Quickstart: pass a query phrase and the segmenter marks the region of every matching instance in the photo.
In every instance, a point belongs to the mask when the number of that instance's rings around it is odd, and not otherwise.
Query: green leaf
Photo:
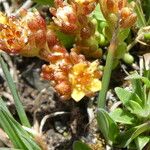
[[[150,1],[148,0],[144,0],[143,2],[142,0],[142,5],[145,16],[145,17],[147,21],[147,25],[149,25],[150,21],[149,23],[150,19],[150,10],[149,12],[150,8]]]
[[[26,146],[28,150],[34,150],[34,147],[32,147],[32,144],[28,142],[28,140],[22,136],[20,136],[21,139]]]
[[[137,16],[137,26],[140,28],[146,26],[146,21],[144,16],[146,16],[144,14],[141,6],[141,2],[140,1],[136,1],[135,9]]]
[[[146,94],[145,90],[147,90],[144,88],[149,88],[150,84],[150,80],[146,77],[140,76],[136,71],[134,74],[130,75],[124,79],[131,80],[132,81],[132,85],[135,93],[141,98],[144,105],[146,104]],[[143,86],[143,82],[144,84],[146,87]]]
[[[7,82],[8,85],[13,96],[15,104],[17,111],[18,114],[22,124],[25,126],[30,127],[30,124],[28,119],[25,113],[23,106],[19,97],[18,92],[14,83],[11,76],[7,66],[3,60],[0,54],[0,63],[6,78]]]
[[[98,125],[100,129],[103,134],[103,135],[107,141],[108,142],[110,141],[115,142],[116,138],[117,137],[119,133],[119,129],[116,123],[115,122],[109,115],[105,110],[100,108],[101,109],[98,109],[97,115],[97,119]]]
[[[119,42],[118,48],[117,46],[115,57],[116,55],[117,59],[123,58],[123,57],[125,53],[127,48],[127,44],[124,42],[120,43]]]
[[[135,123],[136,123],[136,121],[135,116],[127,111],[120,108],[115,109],[114,111],[110,113],[111,118],[115,121],[121,123],[131,125]]]
[[[3,108],[4,112],[5,110],[9,116],[12,117],[12,116],[5,104],[1,97],[0,98],[0,108]]]
[[[150,81],[150,70],[148,70],[144,69],[143,72],[143,76],[149,79]]]
[[[150,89],[148,94],[147,101],[147,105],[150,106]]]
[[[135,139],[135,140],[138,150],[142,150],[146,145],[147,144],[150,142],[150,136],[146,136],[143,135],[139,136]]]
[[[126,80],[137,79],[135,80],[140,79],[141,79],[145,85],[149,88],[150,88],[150,80],[147,78],[142,76],[135,73],[136,74],[133,74],[125,78]]]
[[[43,5],[47,5],[54,6],[54,0],[32,0],[35,2]]]
[[[10,118],[6,112],[1,110],[0,108],[0,119],[1,117],[0,125],[7,134],[12,142],[15,148],[20,148],[26,150],[27,150],[25,146],[22,142],[19,137],[15,132],[12,127],[10,122]]]
[[[132,79],[131,81],[133,89],[133,92],[137,94],[142,101],[143,105],[145,104],[145,95],[144,90],[142,85],[142,81],[139,79]]]
[[[36,149],[37,150],[41,150],[38,145],[37,145],[33,139],[33,137],[29,134],[28,133],[28,132],[24,130],[22,126],[13,118],[6,106],[2,100],[0,100],[0,116],[1,120],[0,121],[0,125],[7,134],[14,145],[15,148],[20,148],[24,150],[32,150]],[[23,139],[27,139],[26,141]]]
[[[118,37],[119,43],[122,43],[128,36],[130,32],[130,29],[123,29],[119,31],[119,33]]]
[[[99,5],[98,4],[92,13],[93,16],[98,20],[105,21],[105,19],[102,13]]]
[[[138,116],[142,115],[141,114],[142,111],[143,113],[143,108],[135,101],[131,100],[127,102],[129,103],[126,104],[127,108],[132,112],[130,113],[136,114]]]
[[[92,150],[88,145],[80,141],[75,141],[73,144],[73,150]]]
[[[141,106],[142,106],[142,100],[138,97],[139,96],[134,93],[128,91],[122,88],[118,87],[114,89],[116,90],[115,91],[118,97],[122,102],[125,106],[126,106],[126,105],[130,100],[134,100],[135,101]]]
[[[23,136],[22,134],[21,138],[23,142],[27,144],[26,146],[27,146],[29,150],[31,150],[30,147],[34,148],[32,149],[35,150],[41,150],[41,149],[38,144],[36,144],[33,138],[28,138],[27,136]]]
[[[58,31],[56,31],[56,34],[58,38],[62,43],[65,47],[65,48],[69,48],[68,49],[72,47],[75,41],[75,37],[71,35],[68,35],[62,32]]]
[[[120,137],[119,135],[117,139],[118,141],[118,145],[116,146],[120,147],[124,147],[124,148],[128,146],[131,142],[141,134],[147,131],[147,132],[150,131],[150,122],[146,122],[146,123],[140,125],[132,128],[128,130],[121,134],[120,133]]]

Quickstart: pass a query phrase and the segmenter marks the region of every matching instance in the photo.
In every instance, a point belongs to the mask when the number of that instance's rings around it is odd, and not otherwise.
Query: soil
[[[104,150],[106,146],[103,137],[98,129],[98,128],[95,116],[96,116],[96,101],[98,92],[96,96],[90,99],[86,97],[81,101],[77,103],[71,99],[67,101],[62,101],[52,87],[51,87],[49,82],[43,81],[40,77],[40,68],[45,62],[40,60],[37,58],[27,58],[18,56],[16,57],[10,57],[14,67],[17,75],[17,79],[16,84],[18,90],[23,104],[28,117],[33,127],[37,126],[37,121],[40,127],[42,123],[42,134],[45,141],[48,146],[48,150],[71,150],[72,148],[73,142],[77,140],[81,140],[89,144],[93,150]],[[3,76],[0,76],[0,92],[7,105],[9,109],[16,119],[18,121],[19,121],[13,100],[4,78]],[[123,81],[123,79],[126,75],[122,68],[118,67],[112,74],[111,85],[110,84],[111,89],[117,86],[129,84]],[[110,90],[107,95],[107,105],[109,111],[114,102],[116,102],[116,98],[113,90]],[[124,67],[129,70],[132,69],[128,66]],[[4,91],[10,95],[8,96],[3,93]],[[41,121],[45,120],[44,125]],[[5,144],[1,146],[3,147],[6,146]]]
[[[92,107],[90,108],[94,114],[96,104],[95,99],[90,100],[89,98],[85,98],[78,103],[75,102],[71,99],[67,101],[62,101],[52,87],[50,87],[50,83],[43,81],[40,77],[40,67],[44,62],[36,58],[26,58],[17,56],[19,57],[10,57],[16,69],[18,80],[16,83],[21,99],[28,117],[32,125],[35,126],[38,121],[39,127],[44,117],[51,115],[46,120],[43,126],[42,131],[43,136],[50,150],[71,150],[73,142],[77,140],[81,139],[87,143],[88,143],[94,148],[96,144],[103,150],[104,141],[101,137],[97,127],[96,119],[92,118],[93,120],[89,122],[89,115],[87,111],[89,107],[89,102],[92,103]],[[13,100],[4,78],[1,75],[0,82],[0,92],[7,105],[9,109],[16,119],[18,121],[19,121]],[[10,95],[8,96],[4,95],[4,91]],[[4,145],[1,146],[4,147]]]

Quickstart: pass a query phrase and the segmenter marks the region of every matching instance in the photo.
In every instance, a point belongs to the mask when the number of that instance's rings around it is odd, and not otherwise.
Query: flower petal
[[[5,15],[1,12],[0,13],[0,23],[2,24],[6,24],[7,23],[7,19]]]
[[[90,64],[89,68],[87,69],[89,73],[93,73],[94,71],[98,70],[98,68],[99,62],[97,60],[91,63]]]
[[[100,80],[97,79],[93,79],[91,82],[91,86],[90,84],[89,89],[91,92],[95,92],[100,90],[102,85]]]
[[[79,63],[73,66],[73,73],[77,75],[84,71],[87,65],[86,63]]]
[[[83,91],[79,90],[76,88],[74,88],[72,92],[71,97],[77,102],[79,102],[85,95],[85,93]]]

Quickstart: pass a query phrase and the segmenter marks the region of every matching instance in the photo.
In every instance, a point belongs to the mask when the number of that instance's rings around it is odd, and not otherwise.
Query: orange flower
[[[133,8],[131,8],[129,4],[127,7],[127,0],[99,0],[100,6],[103,14],[107,21],[108,21],[112,24],[116,23],[117,22],[116,17],[118,18],[119,16],[119,21],[121,29],[122,28],[128,28],[132,26],[136,21],[137,17],[135,13],[133,12]]]
[[[79,13],[85,15],[87,15],[91,13],[95,8],[97,4],[97,0],[73,0],[73,1],[75,4],[77,8]]]
[[[24,10],[19,18],[12,16],[9,17],[5,16],[1,13],[0,14],[0,18],[4,18],[2,19],[0,19],[0,49],[7,52],[8,53],[16,54],[20,54],[24,56],[39,56],[39,51],[43,48],[45,47],[46,41],[46,25],[44,20],[40,15],[37,10],[35,10],[32,12],[28,12]]]
[[[52,60],[53,56],[55,59],[55,61],[51,61],[52,63],[49,65],[43,65],[42,70],[41,76],[45,79],[49,80],[53,83],[52,84],[55,89],[60,95],[62,99],[66,100],[71,98],[72,97],[75,101],[79,101],[85,96],[92,96],[95,92],[100,90],[101,88],[101,82],[99,79],[102,75],[98,68],[99,62],[95,61],[91,63],[85,60],[85,57],[82,55],[78,55],[74,52],[71,52],[70,55],[66,52],[67,53],[62,53],[58,52],[60,53],[53,53],[61,56],[56,59],[56,55],[52,55],[51,59]]]
[[[21,20],[14,17],[9,17],[5,16],[5,21],[4,20],[4,16],[3,18],[3,22],[1,19],[0,26],[0,49],[1,49],[9,53],[18,53],[25,47],[27,42],[28,42],[29,29],[26,24],[27,23],[21,23]],[[1,12],[1,16],[3,16],[5,15],[2,14]]]
[[[70,33],[74,33],[78,30],[77,19],[77,15],[75,10],[72,5],[68,4],[69,3],[62,2],[61,4],[63,5],[57,5],[59,6],[55,9],[56,8],[50,8],[50,12],[52,13],[54,17],[52,17],[54,22],[63,32]]]

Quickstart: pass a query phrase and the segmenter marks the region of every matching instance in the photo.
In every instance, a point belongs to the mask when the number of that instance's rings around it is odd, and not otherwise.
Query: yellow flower
[[[7,19],[5,15],[1,12],[0,13],[0,24],[5,24],[7,21]]]
[[[73,66],[72,70],[69,75],[69,79],[71,83],[72,87],[72,91],[71,96],[76,102],[80,101],[84,96],[87,96],[93,94],[95,92],[99,91],[101,88],[101,81],[99,80],[100,76],[98,68],[98,63],[99,62],[95,61],[91,63],[83,62],[81,62]]]

